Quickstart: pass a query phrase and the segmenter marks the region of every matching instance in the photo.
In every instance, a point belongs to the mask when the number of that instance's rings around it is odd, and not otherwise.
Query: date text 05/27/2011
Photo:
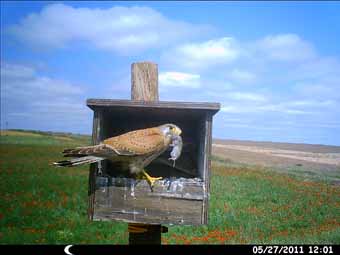
[[[330,245],[253,245],[252,250],[253,254],[334,254],[333,247]]]

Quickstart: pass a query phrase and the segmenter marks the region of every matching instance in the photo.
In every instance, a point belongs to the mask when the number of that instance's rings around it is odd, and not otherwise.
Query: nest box
[[[90,220],[115,220],[141,223],[156,224],[193,225],[208,224],[208,208],[210,173],[210,161],[212,141],[212,117],[220,108],[220,104],[216,103],[168,102],[163,101],[151,102],[124,100],[88,99],[87,104],[94,112],[92,140],[94,144],[98,144],[104,139],[122,134],[133,130],[148,128],[168,123],[173,123],[182,129],[183,148],[181,155],[173,168],[172,161],[168,160],[170,153],[170,148],[148,166],[145,170],[152,176],[164,178],[156,182],[152,193],[146,180],[137,181],[129,176],[116,165],[109,161],[104,161],[91,165],[90,169],[89,190],[89,208],[88,212]]]

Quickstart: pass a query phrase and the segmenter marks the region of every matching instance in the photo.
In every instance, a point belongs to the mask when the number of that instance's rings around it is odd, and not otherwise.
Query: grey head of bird
[[[182,132],[182,130],[177,126],[173,124],[169,124],[171,123],[167,124],[166,124],[159,126],[159,128],[161,131],[165,136],[169,136],[171,138],[175,136],[179,136]]]

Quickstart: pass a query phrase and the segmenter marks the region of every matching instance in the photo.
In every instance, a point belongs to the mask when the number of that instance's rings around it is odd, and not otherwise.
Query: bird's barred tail
[[[95,146],[90,146],[78,147],[71,149],[66,149],[63,151],[64,157],[79,157],[83,156],[92,155],[100,152],[105,146],[106,145],[93,145]]]
[[[60,167],[71,167],[80,165],[84,164],[88,164],[97,162],[103,160],[103,158],[94,156],[85,156],[83,157],[75,158],[68,160],[66,160],[55,162],[53,164]]]

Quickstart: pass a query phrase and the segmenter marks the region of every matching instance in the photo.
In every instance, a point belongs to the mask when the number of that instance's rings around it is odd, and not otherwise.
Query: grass
[[[10,130],[2,130],[1,133],[0,146],[5,146],[8,144],[32,145],[44,146],[48,145],[53,146],[80,146],[86,144],[90,144],[90,137],[83,135],[69,135],[61,133],[60,134],[56,134],[49,132],[32,131]]]
[[[254,243],[294,243],[298,244],[315,243],[340,244],[340,187],[321,181],[307,181],[292,175],[254,166],[242,165],[213,158],[211,184],[211,191],[209,215],[209,225],[196,227],[190,226],[169,226],[169,233],[161,235],[163,244],[175,244],[204,243],[215,244]],[[116,222],[89,222],[87,217],[88,166],[69,169],[55,168],[48,163],[60,159],[60,153],[66,146],[77,146],[90,143],[88,138],[77,136],[66,136],[70,139],[58,139],[59,136],[41,134],[41,136],[13,134],[0,136],[0,191],[2,195],[0,205],[0,243],[15,244],[45,243],[58,244],[68,243],[115,244],[128,244],[127,224]]]
[[[323,183],[301,181],[290,176],[278,173],[262,168],[239,166],[227,167],[223,164],[214,163],[211,187],[209,225],[203,228],[183,227],[177,227],[172,230],[179,233],[164,239],[172,243],[178,242],[195,243],[299,243],[339,243],[340,237],[340,188]]]

